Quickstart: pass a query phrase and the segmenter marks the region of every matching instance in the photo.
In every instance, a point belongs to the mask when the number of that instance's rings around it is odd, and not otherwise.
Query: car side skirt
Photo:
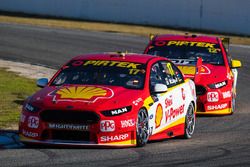
[[[185,121],[185,117],[183,117],[176,121],[166,127],[165,127],[158,132],[150,136],[149,141],[156,140],[158,140],[170,138],[182,135],[184,135]]]

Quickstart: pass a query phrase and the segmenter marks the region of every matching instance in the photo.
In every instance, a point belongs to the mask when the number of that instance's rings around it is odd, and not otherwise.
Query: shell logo
[[[71,87],[64,87],[60,89],[55,92],[55,97],[57,101],[71,101],[71,100],[75,101],[79,101],[94,102],[98,99],[108,99],[112,97],[114,93],[113,92],[111,89],[105,87],[91,86],[73,86]]]
[[[161,124],[161,123],[163,116],[163,108],[161,104],[158,104],[157,108],[156,109],[156,115],[155,120],[156,128],[158,128]]]
[[[196,67],[194,66],[178,66],[178,67],[181,71],[183,74],[188,75],[195,75],[196,71]],[[201,70],[201,74],[209,74],[211,73],[208,67],[204,65],[202,65]]]

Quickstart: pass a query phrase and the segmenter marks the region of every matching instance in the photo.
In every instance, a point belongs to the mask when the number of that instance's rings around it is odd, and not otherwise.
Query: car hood
[[[221,66],[209,64],[203,64],[201,70],[200,77],[200,81],[197,83],[195,84],[200,84],[204,83],[208,84],[212,83],[219,82],[226,80],[227,76],[227,70],[225,66]],[[196,73],[196,66],[192,65],[177,65],[180,70],[181,70],[184,75],[185,78],[189,78],[193,79],[195,77]]]
[[[42,107],[43,109],[58,110],[58,109],[65,110],[70,110],[91,111],[100,111],[114,109],[121,107],[132,105],[133,100],[140,98],[144,95],[142,90],[137,90],[127,89],[123,87],[109,86],[110,87],[105,86],[87,85],[65,85],[67,86],[54,87],[56,86],[45,87],[35,94],[32,97],[28,102],[37,107]]]

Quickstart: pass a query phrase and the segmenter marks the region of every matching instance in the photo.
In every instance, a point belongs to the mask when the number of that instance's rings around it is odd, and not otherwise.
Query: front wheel
[[[148,115],[146,109],[143,108],[139,110],[138,114],[136,130],[136,136],[137,146],[140,147],[144,146],[147,142],[149,137],[149,132]]]
[[[194,105],[192,104],[190,104],[188,108],[187,113],[185,119],[185,125],[184,134],[184,138],[187,139],[191,138],[194,132],[195,127],[195,123],[196,119]]]

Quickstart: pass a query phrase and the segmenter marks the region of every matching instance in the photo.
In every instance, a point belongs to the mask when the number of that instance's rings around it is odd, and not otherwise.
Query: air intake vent
[[[66,110],[68,111],[54,110],[44,110],[46,111],[42,111],[40,114],[41,119],[45,122],[50,122],[63,123],[80,124],[92,124],[96,123],[100,120],[99,115],[95,114],[97,113],[86,111],[74,111]]]
[[[204,95],[207,91],[205,87],[200,85],[196,85],[196,93],[199,97],[199,95]]]
[[[42,136],[42,140],[46,140],[50,139],[55,140],[72,141],[90,141],[90,132],[76,131],[57,130],[49,130],[51,131],[46,130],[44,132],[43,130]]]

